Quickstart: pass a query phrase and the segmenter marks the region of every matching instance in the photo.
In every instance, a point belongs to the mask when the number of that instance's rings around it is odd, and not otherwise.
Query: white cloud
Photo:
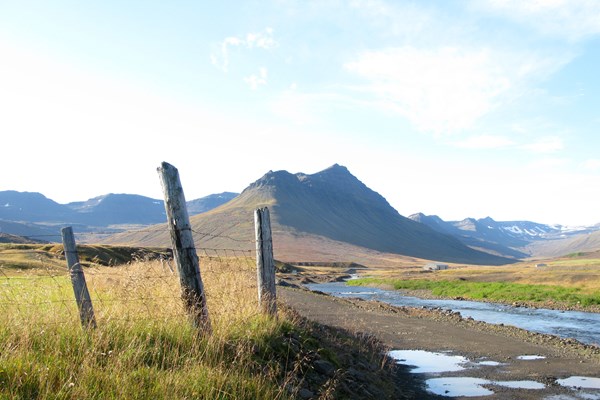
[[[564,158],[540,158],[542,159],[537,159],[528,164],[528,167],[532,170],[549,170],[553,169],[564,170],[567,165],[569,164],[569,160]]]
[[[258,47],[256,48],[268,49],[266,50],[273,48],[277,46],[277,42],[273,38],[273,28],[266,28],[264,33],[250,33],[246,34],[245,45],[249,48]]]
[[[462,141],[456,142],[455,144],[457,147],[471,149],[494,149],[505,148],[510,146],[514,144],[512,140],[502,136],[486,135],[480,135],[476,136],[472,136]]]
[[[594,171],[600,171],[600,159],[587,159],[583,164],[584,168]]]
[[[263,67],[261,67],[258,74],[254,74],[244,78],[244,81],[249,85],[252,90],[256,90],[259,86],[268,84],[267,83],[267,69]]]
[[[570,40],[578,40],[590,36],[600,34],[600,3],[596,0],[488,0],[486,4],[478,0],[474,4],[478,7],[484,6],[489,10],[525,25],[530,26],[541,33],[552,36],[564,37]]]
[[[508,102],[521,95],[530,80],[545,76],[564,64],[563,60],[540,57],[535,54],[521,54],[499,51],[488,48],[474,49],[447,47],[428,49],[419,49],[411,47],[399,47],[363,52],[356,60],[345,65],[347,70],[369,81],[367,86],[360,88],[374,95],[379,103],[405,117],[420,130],[440,134],[457,132],[472,127],[476,121],[504,102]]]
[[[249,49],[253,49],[255,48],[267,50],[277,47],[278,43],[273,36],[273,28],[266,28],[264,32],[248,33],[243,36],[234,36],[225,38],[220,44],[217,51],[213,52],[210,57],[212,64],[226,72],[227,72],[230,64],[230,48],[235,47],[239,47]]]
[[[531,151],[535,153],[553,153],[563,149],[564,148],[564,144],[561,138],[552,136],[554,137],[547,137],[539,139],[535,142],[531,143],[521,146],[521,148]]]

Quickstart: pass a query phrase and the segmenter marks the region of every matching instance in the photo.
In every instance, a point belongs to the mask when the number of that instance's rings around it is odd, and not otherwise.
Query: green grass
[[[283,339],[292,331],[301,338],[304,330],[282,312],[277,318],[261,314],[256,304],[256,287],[247,283],[256,281],[255,275],[237,265],[213,265],[207,260],[203,274],[213,331],[211,335],[200,335],[187,318],[180,301],[177,276],[165,271],[159,262],[142,262],[119,268],[86,268],[86,277],[94,305],[98,327],[87,331],[81,328],[68,275],[63,272],[5,270],[0,276],[0,399],[163,399],[283,399],[291,397],[284,386],[291,378],[296,359]]]
[[[268,399],[285,397],[276,383],[279,365],[267,350],[258,350],[259,357],[247,349],[254,345],[268,343],[280,335],[284,325],[271,320],[264,320],[259,324],[252,324],[252,335],[242,340],[226,336],[203,338],[187,323],[163,323],[134,325],[115,323],[104,324],[101,328],[88,333],[64,326],[48,327],[17,336],[11,327],[0,328],[1,357],[0,368],[0,398],[20,399],[43,398],[51,399],[70,398],[112,398],[135,399],[165,398]]]
[[[476,282],[456,280],[444,280],[434,281],[418,279],[414,280],[405,280],[370,278],[364,278],[346,282],[350,285],[359,286],[380,285],[384,284],[390,285],[397,290],[403,289],[408,290],[429,290],[435,296],[451,298],[461,297],[470,299],[503,302],[532,302],[537,303],[558,302],[573,305],[589,306],[600,305],[600,293],[582,293],[580,288],[501,282]]]

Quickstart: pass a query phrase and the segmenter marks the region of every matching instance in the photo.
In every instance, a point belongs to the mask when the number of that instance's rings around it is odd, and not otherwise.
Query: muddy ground
[[[535,333],[508,326],[494,325],[463,318],[458,314],[440,310],[431,310],[389,306],[384,304],[356,299],[339,299],[305,290],[288,287],[279,287],[277,296],[287,305],[298,311],[302,316],[323,324],[373,336],[391,350],[424,350],[462,355],[474,361],[486,360],[500,362],[500,366],[479,366],[456,372],[439,374],[434,377],[442,376],[482,378],[493,381],[516,381],[531,380],[545,384],[546,389],[513,389],[496,386],[489,386],[496,394],[480,398],[491,399],[574,399],[585,398],[600,399],[600,391],[567,388],[556,384],[556,380],[573,376],[600,377],[600,347],[585,345],[573,340]],[[534,360],[521,360],[517,358],[524,355],[537,355],[545,358]],[[429,375],[413,374],[424,380],[433,376]],[[337,277],[321,277],[320,279],[334,279]]]

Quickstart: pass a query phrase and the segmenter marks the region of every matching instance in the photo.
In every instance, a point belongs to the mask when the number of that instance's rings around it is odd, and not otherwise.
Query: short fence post
[[[187,311],[190,315],[196,327],[204,333],[210,333],[211,329],[207,305],[199,267],[199,262],[194,243],[184,194],[177,168],[163,161],[158,169],[165,202],[165,206],[174,256],[179,274],[183,300]]]
[[[78,255],[72,227],[66,227],[61,230],[65,255],[76,300],[79,311],[81,323],[84,328],[96,328],[96,324],[92,302],[87,286],[84,273],[80,263]]]
[[[258,295],[259,304],[265,312],[271,315],[276,315],[277,310],[276,297],[275,272],[275,265],[273,255],[272,237],[269,211],[267,207],[255,209],[254,216],[255,220],[257,271]]]

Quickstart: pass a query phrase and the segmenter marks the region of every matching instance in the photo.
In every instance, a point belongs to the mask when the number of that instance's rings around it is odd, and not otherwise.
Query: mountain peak
[[[353,176],[347,168],[336,163],[329,167],[321,171],[314,174],[316,176],[322,175],[329,176],[333,175],[335,176],[348,175]]]
[[[323,172],[328,171],[334,171],[345,172],[349,172],[347,168],[346,167],[336,163],[331,166],[325,169]]]

